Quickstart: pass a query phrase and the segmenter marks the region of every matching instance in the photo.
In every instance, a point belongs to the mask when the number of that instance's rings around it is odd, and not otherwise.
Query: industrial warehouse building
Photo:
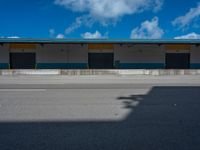
[[[200,40],[105,40],[82,40],[60,39],[36,39],[38,40],[30,39],[9,39],[0,39],[0,69],[200,69]]]

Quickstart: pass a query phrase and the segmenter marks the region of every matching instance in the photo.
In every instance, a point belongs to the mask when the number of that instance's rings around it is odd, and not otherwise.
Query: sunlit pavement
[[[120,150],[154,150],[158,149],[167,150],[200,150],[200,76],[84,76],[80,77],[52,76],[0,76],[0,149],[3,150],[52,150],[59,149],[63,150],[70,149],[74,150],[79,149],[92,150],[96,149],[101,150],[109,150],[113,149]]]

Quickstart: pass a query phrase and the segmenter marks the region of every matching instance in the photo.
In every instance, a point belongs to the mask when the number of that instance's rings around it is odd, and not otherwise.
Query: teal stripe
[[[191,64],[190,65],[190,69],[200,69],[200,63],[193,63]]]
[[[87,64],[85,63],[38,63],[37,65],[37,69],[87,69]]]
[[[9,64],[7,63],[0,63],[0,69],[9,69]]]
[[[17,39],[11,38],[0,38],[0,43],[71,43],[79,44],[100,43],[114,43],[121,44],[119,43],[125,44],[129,43],[144,44],[149,44],[147,43],[154,44],[183,44],[199,44],[200,42],[200,40],[187,39],[183,40],[171,39],[34,39],[30,38],[30,39],[21,38]]]
[[[118,66],[115,66],[119,69],[165,69],[165,64],[161,63],[122,63],[118,64]]]

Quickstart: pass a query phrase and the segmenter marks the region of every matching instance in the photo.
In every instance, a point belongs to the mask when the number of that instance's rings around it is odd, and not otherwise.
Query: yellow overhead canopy
[[[185,50],[190,50],[191,49],[191,45],[187,44],[167,44],[169,45],[165,45],[166,50],[173,50],[175,51],[180,50],[178,51]]]
[[[112,44],[89,44],[88,47],[89,50],[110,50],[114,49],[114,45]]]
[[[10,44],[9,48],[10,46],[10,49],[36,49],[36,44]]]

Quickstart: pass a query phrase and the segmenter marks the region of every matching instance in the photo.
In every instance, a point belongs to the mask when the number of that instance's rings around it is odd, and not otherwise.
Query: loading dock
[[[36,54],[34,53],[10,53],[10,68],[13,69],[34,69],[36,64]]]
[[[38,39],[0,39],[0,69],[72,69],[166,69],[200,69],[200,40],[108,40],[110,39],[102,40],[78,40],[64,39],[60,40]]]
[[[167,53],[166,56],[166,69],[189,69],[190,65],[190,53]]]
[[[101,43],[103,44],[89,44],[88,47],[88,60],[89,68],[92,69],[113,69],[114,67],[114,45],[112,44],[105,44]]]
[[[165,45],[166,51],[166,55],[165,59],[166,63],[166,69],[189,69],[190,67],[190,61],[191,45],[189,44],[167,44],[169,45]]]
[[[114,53],[90,53],[88,54],[89,68],[92,69],[113,69],[114,67],[113,63],[114,61]]]

